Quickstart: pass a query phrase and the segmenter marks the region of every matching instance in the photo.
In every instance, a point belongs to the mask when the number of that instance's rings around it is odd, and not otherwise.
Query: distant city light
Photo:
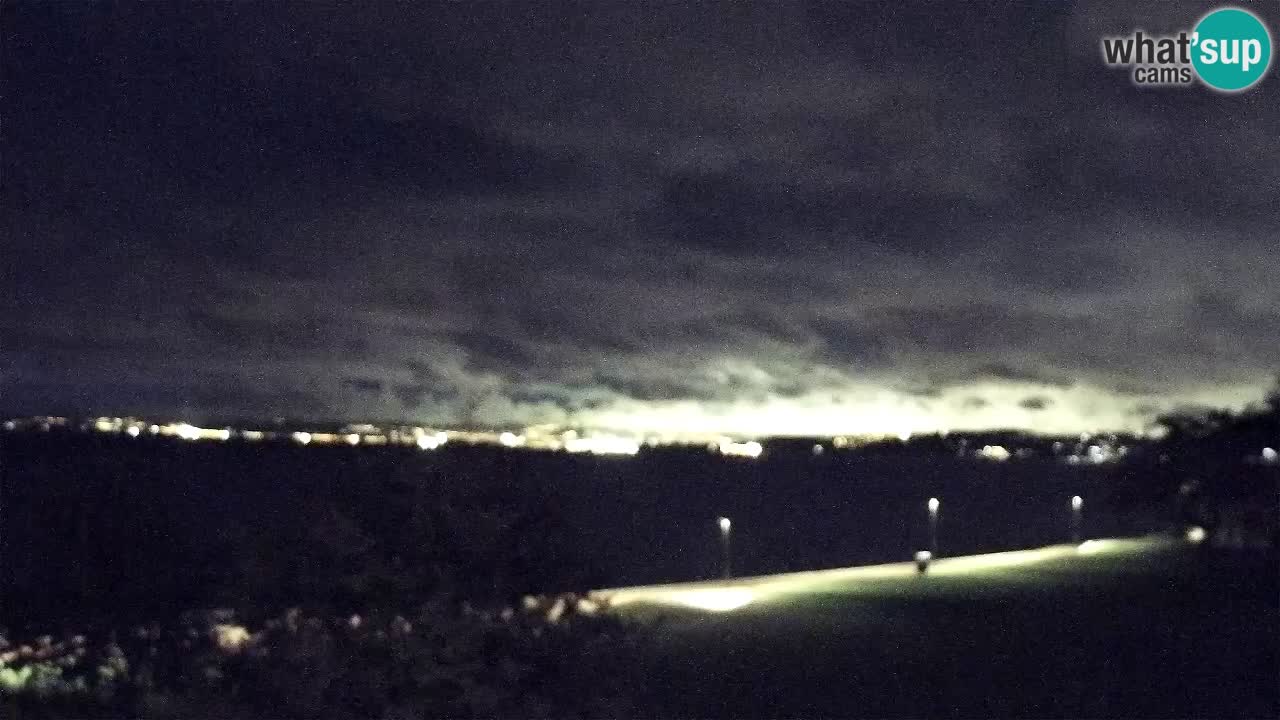
[[[629,438],[613,436],[593,436],[584,438],[567,438],[564,442],[564,450],[573,453],[588,453],[600,455],[636,455],[639,450],[639,443]]]
[[[927,504],[929,512],[932,514],[936,514],[939,510],[940,506],[940,502],[938,498],[933,497],[929,499]]]
[[[718,518],[718,525],[722,533],[728,533],[731,528],[731,519],[722,516]]]
[[[447,434],[443,432],[438,432],[434,434],[428,434],[418,431],[416,434],[416,444],[420,449],[427,450],[435,449],[444,444],[447,440]]]
[[[722,455],[739,457],[756,458],[762,454],[763,448],[759,442],[754,441],[750,441],[743,443],[735,442],[727,439],[721,441],[718,445],[718,450]]]
[[[211,429],[198,427],[187,423],[180,423],[175,425],[159,428],[160,433],[168,435],[175,435],[181,439],[188,441],[203,440],[212,440],[225,441],[230,439],[231,433],[229,428]]]
[[[1207,534],[1204,528],[1199,526],[1192,526],[1186,530],[1185,536],[1187,541],[1196,544],[1202,543],[1206,539]]]
[[[126,434],[135,438],[147,433],[190,440],[228,440],[235,438],[253,442],[287,438],[301,445],[327,445],[342,444],[366,446],[393,445],[432,450],[447,442],[603,455],[637,455],[641,446],[660,447],[674,445],[688,448],[701,445],[726,457],[755,459],[763,456],[763,443],[714,432],[652,434],[619,430],[606,433],[549,422],[505,432],[473,429],[438,431],[407,425],[348,424],[332,431],[310,430],[245,430],[227,427],[209,430],[184,422],[147,425],[145,420],[133,417],[98,417],[79,423],[60,417],[37,416],[6,421],[5,429],[66,427],[71,422],[77,430]],[[1126,436],[1104,433],[1081,433],[1080,438],[1091,442],[1053,441],[1053,455],[1048,455],[1049,445],[1023,439],[1004,445],[985,445],[971,437],[956,438],[946,444],[959,456],[994,461],[1029,460],[1043,455],[1071,465],[1114,463],[1123,459],[1131,448],[1121,444]],[[885,431],[838,435],[808,435],[816,439],[799,447],[808,449],[814,457],[892,441],[896,437],[915,437],[911,433],[892,430],[906,426],[898,417],[884,421]],[[1249,455],[1247,462],[1272,465],[1280,462],[1275,445]]]
[[[977,454],[980,458],[999,462],[1008,460],[1011,454],[1005,447],[998,445],[986,445],[981,448]]]
[[[1275,463],[1280,459],[1280,455],[1275,448],[1267,447],[1262,450],[1261,455],[1263,461],[1267,463]]]
[[[1072,509],[1078,511],[1082,509],[1083,505],[1083,500],[1081,496],[1076,495],[1071,498],[1071,503]]]

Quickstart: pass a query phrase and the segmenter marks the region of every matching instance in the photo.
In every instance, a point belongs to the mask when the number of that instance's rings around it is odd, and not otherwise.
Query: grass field
[[[621,612],[653,630],[654,646],[646,691],[651,708],[681,716],[1142,717],[1275,717],[1280,709],[1280,662],[1276,555],[1258,551],[1225,551],[1162,538],[1093,541],[1082,548],[1066,546],[938,561],[924,577],[905,564],[707,583],[607,591]]]

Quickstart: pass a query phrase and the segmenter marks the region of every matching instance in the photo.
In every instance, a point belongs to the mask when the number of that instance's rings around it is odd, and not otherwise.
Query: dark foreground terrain
[[[402,448],[304,448],[289,444],[208,443],[37,432],[5,436],[0,467],[0,550],[4,633],[0,633],[0,709],[36,717],[420,717],[424,716],[1259,717],[1277,713],[1277,564],[1274,545],[1241,536],[1233,550],[1184,542],[1100,543],[1021,555],[1015,564],[954,556],[1061,543],[1069,534],[1069,497],[1085,497],[1083,534],[1093,538],[1133,536],[1179,523],[1166,498],[1126,468],[1069,467],[1049,462],[983,463],[948,457],[784,456],[737,462],[695,451],[610,459],[459,446],[428,452]],[[760,575],[904,560],[929,543],[925,499],[940,497],[939,562],[927,575],[824,574],[715,588],[704,608],[619,602],[604,616],[552,597],[526,609],[524,595],[706,579],[720,575],[719,514],[733,518],[733,565],[738,575]],[[1274,487],[1276,468],[1252,468],[1221,475],[1252,488]]]
[[[291,443],[202,442],[64,433],[18,433],[0,436],[0,579],[5,625],[43,630],[64,620],[147,621],[193,607],[233,606],[243,612],[305,604],[350,610],[443,591],[474,601],[507,601],[520,594],[702,579],[719,576],[721,558],[716,516],[733,518],[734,567],[741,574],[762,574],[902,560],[929,544],[925,501],[940,496],[939,545],[948,555],[1029,547],[1062,541],[1069,535],[1069,497],[1086,497],[1083,532],[1090,537],[1149,531],[1163,522],[1164,507],[1127,498],[1112,469],[1038,461],[1000,464],[944,457],[768,454],[758,461],[724,459],[698,449],[618,459],[450,445],[432,453],[406,448],[299,447]]]
[[[803,581],[731,612],[715,612],[635,605],[625,611],[662,630],[657,651],[661,656],[647,689],[679,716],[762,717],[1275,717],[1280,710],[1280,623],[1275,555],[1173,545],[1123,549],[1005,568],[974,568],[947,575],[878,580]]]

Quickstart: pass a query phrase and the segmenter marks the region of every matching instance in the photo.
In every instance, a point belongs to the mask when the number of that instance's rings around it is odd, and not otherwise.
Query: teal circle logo
[[[1195,28],[1192,40],[1192,63],[1201,80],[1212,88],[1226,92],[1235,92],[1249,88],[1260,80],[1269,67],[1271,59],[1271,37],[1265,25],[1252,13],[1236,8],[1223,8],[1207,14]]]

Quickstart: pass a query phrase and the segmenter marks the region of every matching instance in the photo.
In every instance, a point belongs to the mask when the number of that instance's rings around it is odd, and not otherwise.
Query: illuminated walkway
[[[907,579],[920,580],[915,562],[898,563],[699,582],[595,590],[589,596],[615,609],[631,605],[683,607],[715,612],[728,612],[750,605],[759,605],[791,595],[822,592],[856,591],[860,585],[873,585],[883,588],[885,583],[898,584]],[[980,580],[985,577],[1009,577],[1013,571],[1072,566],[1103,559],[1139,555],[1182,544],[1167,535],[1143,538],[1090,540],[1078,545],[1058,545],[1034,549],[936,559],[929,566],[926,578],[966,578]]]

